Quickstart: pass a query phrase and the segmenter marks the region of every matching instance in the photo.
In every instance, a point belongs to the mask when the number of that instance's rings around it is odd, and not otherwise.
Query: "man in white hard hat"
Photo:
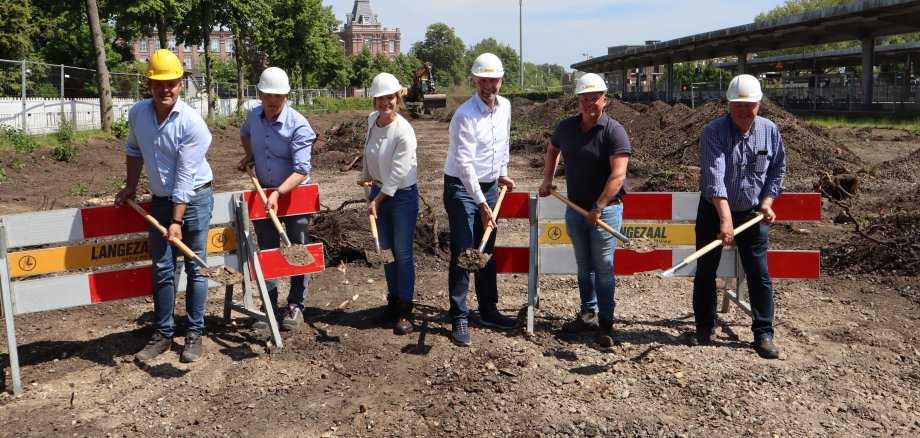
[[[623,209],[622,200],[626,192],[626,173],[631,147],[625,128],[605,113],[607,85],[598,74],[586,73],[576,81],[576,92],[580,114],[563,120],[556,126],[545,155],[544,179],[539,189],[540,196],[547,196],[553,188],[553,179],[561,155],[567,164],[565,173],[569,199],[589,213],[586,218],[570,207],[566,209],[566,228],[572,242],[578,271],[577,275],[581,305],[580,311],[573,320],[563,324],[562,332],[573,333],[594,330],[599,344],[604,347],[612,347],[614,342],[612,329],[615,300],[614,252],[617,238],[597,226],[601,220],[617,231],[621,226]]]
[[[258,86],[258,94],[261,102],[250,109],[240,131],[241,141],[245,154],[238,165],[238,170],[245,172],[248,166],[254,166],[256,177],[264,188],[275,188],[268,196],[265,208],[277,211],[279,198],[286,196],[298,186],[309,183],[312,146],[317,136],[304,116],[287,105],[290,88],[287,74],[281,68],[269,67],[261,74]],[[281,320],[281,330],[292,331],[298,329],[303,321],[303,311],[308,289],[309,276],[299,275],[290,277],[290,289]],[[309,242],[308,234],[311,215],[304,214],[279,217],[292,244],[305,244]],[[265,249],[279,248],[280,236],[269,218],[253,221],[260,248]],[[266,280],[272,309],[265,310],[278,312],[278,279]],[[255,327],[264,327],[264,324],[257,323]]]
[[[703,131],[701,141],[700,199],[696,223],[696,245],[698,249],[718,238],[726,244],[735,243],[747,278],[753,321],[754,349],[762,358],[775,359],[780,355],[774,341],[774,305],[772,284],[767,265],[768,227],[777,218],[771,205],[782,192],[786,168],[784,145],[778,129],[773,122],[758,115],[762,94],[759,81],[753,76],[743,74],[733,78],[728,87],[729,113],[707,125]],[[693,302],[696,330],[690,344],[698,345],[716,342],[716,273],[721,255],[720,246],[698,259],[693,291]],[[735,235],[733,228],[761,212],[765,217],[759,224]]]
[[[507,186],[508,191],[514,189],[515,183],[508,175],[511,110],[509,101],[498,95],[504,72],[500,59],[492,53],[483,53],[476,58],[471,69],[476,93],[455,111],[449,127],[449,145],[445,168],[443,200],[449,221],[451,257],[448,279],[450,302],[449,315],[452,321],[451,339],[457,345],[468,346],[472,343],[468,326],[469,310],[467,304],[467,294],[469,287],[469,272],[457,265],[458,258],[466,249],[478,247],[487,225],[496,226],[496,218],[492,211],[496,204],[500,185]],[[518,327],[517,319],[502,315],[497,308],[498,298],[495,260],[491,256],[488,264],[474,274],[480,324],[487,327],[507,330]],[[492,255],[497,233],[493,231],[484,249],[485,253]]]
[[[170,243],[177,240],[183,242],[202,259],[206,258],[208,229],[213,206],[212,171],[205,157],[211,144],[212,136],[200,114],[180,99],[184,71],[178,58],[170,50],[160,49],[150,59],[147,70],[148,82],[152,97],[132,105],[128,118],[130,129],[126,145],[126,185],[116,195],[114,204],[120,206],[135,196],[141,170],[146,169],[149,189],[152,195],[150,214],[168,230],[165,236],[149,225],[150,254],[153,264],[154,333],[144,348],[134,356],[137,362],[147,362],[170,349],[174,335],[175,265],[179,251]],[[202,337],[208,282],[194,261],[185,256],[185,270],[187,274],[185,343],[180,359],[184,362],[195,362],[203,357]]]

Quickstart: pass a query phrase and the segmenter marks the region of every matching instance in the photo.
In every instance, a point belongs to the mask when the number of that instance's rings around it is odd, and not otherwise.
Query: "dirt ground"
[[[7,436],[544,436],[917,436],[920,432],[920,322],[918,269],[920,224],[920,138],[901,131],[811,128],[767,101],[762,112],[779,124],[790,156],[788,191],[813,191],[821,175],[855,174],[860,182],[856,193],[839,201],[825,200],[820,223],[777,224],[771,231],[771,247],[822,250],[822,277],[818,280],[775,280],[777,343],[784,350],[779,361],[762,360],[751,350],[750,318],[736,308],[720,315],[717,345],[692,348],[685,345],[693,326],[690,279],[662,280],[640,276],[617,277],[616,347],[605,351],[588,335],[562,335],[558,328],[578,310],[577,287],[574,276],[546,276],[540,282],[542,299],[533,336],[485,329],[474,322],[472,348],[454,347],[449,341],[445,215],[441,204],[442,170],[447,141],[447,116],[411,121],[419,139],[419,174],[422,209],[417,236],[417,332],[402,338],[370,321],[386,300],[383,270],[369,267],[362,255],[374,245],[361,211],[360,163],[345,171],[361,149],[366,114],[359,112],[308,116],[328,141],[315,151],[313,181],[319,183],[323,212],[314,219],[312,235],[327,244],[327,270],[311,280],[304,328],[284,335],[284,349],[272,347],[266,332],[255,330],[238,314],[229,325],[222,323],[223,289],[211,290],[206,317],[205,359],[193,364],[180,364],[181,337],[170,352],[141,367],[131,361],[150,335],[151,300],[137,299],[16,317],[25,393],[18,397],[10,395],[9,356],[1,349],[0,435]],[[124,175],[122,141],[94,140],[83,146],[75,163],[56,163],[45,150],[28,155],[0,152],[8,180],[0,185],[0,214],[110,203]],[[628,178],[634,191],[696,191],[700,128],[725,111],[724,103],[709,103],[697,109],[656,103],[648,106],[611,102],[608,112],[625,125],[635,147]],[[520,190],[535,191],[542,178],[542,152],[548,132],[561,117],[575,113],[572,98],[536,104],[515,98],[511,173]],[[216,192],[249,189],[247,177],[233,169],[241,154],[236,127],[213,128],[214,142],[208,158],[214,169]],[[518,313],[526,301],[526,276],[499,276],[500,310]],[[526,224],[502,220],[498,232],[499,244],[526,244]]]

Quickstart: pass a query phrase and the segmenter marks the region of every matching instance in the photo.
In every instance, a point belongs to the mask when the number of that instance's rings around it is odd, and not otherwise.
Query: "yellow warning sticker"
[[[664,245],[695,245],[695,232],[693,224],[661,224],[639,223],[623,223],[620,232],[629,239],[645,237]],[[564,223],[551,223],[544,226],[539,242],[543,244],[571,244],[571,240],[568,234]]]
[[[17,277],[43,274],[82,268],[97,267],[149,260],[149,248],[148,239],[138,239],[117,241],[75,246],[16,252],[9,254],[11,277]],[[211,253],[231,251],[235,250],[235,230],[231,228],[216,228],[209,231],[207,252]]]

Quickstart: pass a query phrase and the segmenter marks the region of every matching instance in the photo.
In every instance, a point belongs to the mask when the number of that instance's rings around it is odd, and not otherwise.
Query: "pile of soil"
[[[629,166],[629,176],[634,191],[693,191],[698,189],[699,144],[703,128],[709,123],[728,112],[727,101],[709,102],[693,109],[682,104],[672,105],[659,101],[646,105],[611,99],[607,108],[608,115],[623,124],[629,136],[633,151]],[[814,179],[819,174],[841,166],[857,167],[861,162],[849,149],[832,141],[828,130],[808,125],[767,99],[761,103],[760,115],[773,121],[779,127],[787,152],[788,177],[786,186],[790,190],[810,190]],[[532,105],[516,110],[512,144],[514,151],[542,152],[556,124],[565,117],[577,114],[577,105],[574,97],[563,97],[548,101],[541,105]],[[533,162],[534,167],[542,167],[542,162]]]

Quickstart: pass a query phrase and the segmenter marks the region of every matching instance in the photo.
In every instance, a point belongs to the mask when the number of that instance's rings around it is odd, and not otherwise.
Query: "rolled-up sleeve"
[[[720,143],[721,139],[711,128],[707,127],[703,131],[701,139],[701,163],[700,180],[701,196],[707,199],[728,197],[727,189],[724,182],[726,169],[726,160],[724,149]]]
[[[142,153],[137,139],[135,125],[137,116],[135,108],[133,106],[129,114],[129,132],[125,149],[125,155],[133,157],[142,157]]]
[[[185,120],[185,134],[182,138],[178,153],[175,184],[172,195],[174,203],[189,203],[194,191],[195,174],[201,166],[211,143],[212,137],[205,124],[199,124],[189,120]]]
[[[778,130],[773,130],[771,141],[775,148],[773,158],[768,168],[761,197],[777,198],[785,190],[784,181],[786,173],[786,160],[784,146],[781,136]]]
[[[401,183],[412,168],[412,162],[416,152],[417,146],[417,142],[414,131],[411,127],[400,126],[397,132],[391,166],[391,170],[383,184],[381,191],[388,196],[393,196]]]
[[[477,141],[474,123],[471,119],[465,117],[458,123],[457,148],[458,178],[460,179],[468,193],[478,205],[486,201],[485,197],[479,185],[479,179],[474,164]]]
[[[312,146],[317,136],[308,124],[297,128],[291,135],[291,155],[294,172],[306,175],[311,172],[311,164]]]
[[[240,128],[240,136],[243,137],[251,137],[251,124],[250,119],[252,118],[248,115],[245,119],[241,127]]]

